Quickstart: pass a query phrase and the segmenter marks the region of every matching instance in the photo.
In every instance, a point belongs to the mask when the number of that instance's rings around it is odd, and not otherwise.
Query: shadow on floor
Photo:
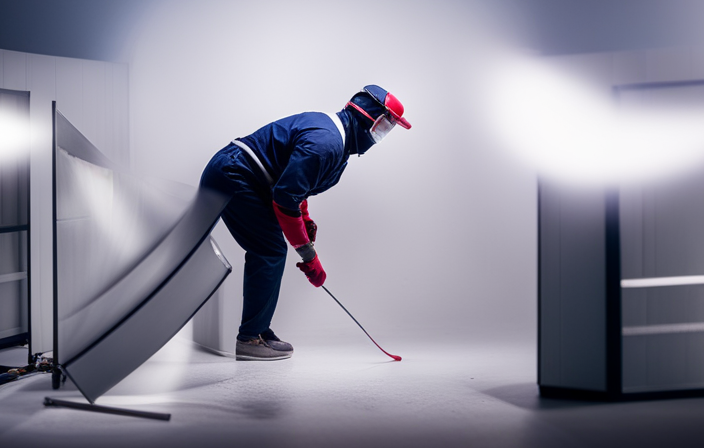
[[[538,385],[534,383],[519,383],[506,385],[482,391],[485,394],[515,406],[529,410],[559,410],[563,409],[588,407],[608,405],[611,402],[546,398],[540,396]]]

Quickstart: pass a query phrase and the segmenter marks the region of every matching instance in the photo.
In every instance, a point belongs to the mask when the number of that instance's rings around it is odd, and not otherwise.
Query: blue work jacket
[[[239,139],[253,150],[275,183],[272,188],[273,200],[281,206],[293,210],[298,210],[300,202],[309,197],[327,190],[337,183],[347,165],[349,153],[345,151],[342,135],[328,114],[317,112],[306,112],[283,118],[264,126],[248,136]]]

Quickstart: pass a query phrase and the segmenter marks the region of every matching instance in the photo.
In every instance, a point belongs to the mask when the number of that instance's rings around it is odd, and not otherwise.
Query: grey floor
[[[392,362],[365,339],[338,341],[333,345],[297,341],[295,357],[287,361],[263,362],[239,362],[205,352],[186,339],[177,337],[134,373],[98,401],[102,405],[171,413],[173,418],[167,422],[42,406],[44,396],[82,401],[79,392],[68,383],[58,391],[51,390],[50,375],[39,374],[0,387],[0,447],[41,445],[57,447],[200,447],[216,445],[246,447],[542,447],[704,447],[704,399],[684,399],[619,403],[595,403],[541,399],[537,393],[534,342],[493,344],[454,343],[444,340],[384,348],[403,357],[401,362]],[[0,351],[0,364],[25,361],[26,349],[18,348]]]

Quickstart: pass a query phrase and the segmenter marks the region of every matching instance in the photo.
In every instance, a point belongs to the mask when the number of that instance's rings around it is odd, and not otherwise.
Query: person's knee
[[[284,253],[280,253],[275,255],[271,255],[263,257],[266,264],[272,268],[273,270],[282,271],[285,265],[287,254],[285,251]]]
[[[285,265],[287,254],[287,247],[286,250],[280,250],[280,248],[273,247],[269,247],[264,250],[248,251],[245,255],[245,261],[249,264],[256,265],[272,269],[276,269]]]

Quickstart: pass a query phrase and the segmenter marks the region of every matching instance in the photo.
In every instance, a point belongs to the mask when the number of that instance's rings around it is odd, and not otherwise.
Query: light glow
[[[654,109],[617,107],[609,88],[599,89],[559,71],[544,61],[527,57],[501,58],[494,67],[488,80],[486,106],[490,128],[502,145],[533,166],[544,176],[581,183],[618,183],[642,180],[678,173],[704,161],[704,104],[697,108],[682,108]]]
[[[145,233],[138,228],[133,232],[125,232],[125,229],[132,229],[139,226],[131,217],[130,210],[123,197],[115,192],[115,181],[113,171],[109,169],[99,167],[64,153],[67,160],[76,165],[75,174],[77,185],[76,193],[82,194],[82,199],[86,205],[86,209],[96,224],[96,228],[101,234],[101,240],[107,244],[106,252],[116,259],[130,259],[136,256],[139,250],[145,242],[141,236]]]
[[[6,111],[0,110],[0,163],[12,160],[16,160],[19,156],[27,153],[29,137],[28,121],[26,116],[16,114]]]

